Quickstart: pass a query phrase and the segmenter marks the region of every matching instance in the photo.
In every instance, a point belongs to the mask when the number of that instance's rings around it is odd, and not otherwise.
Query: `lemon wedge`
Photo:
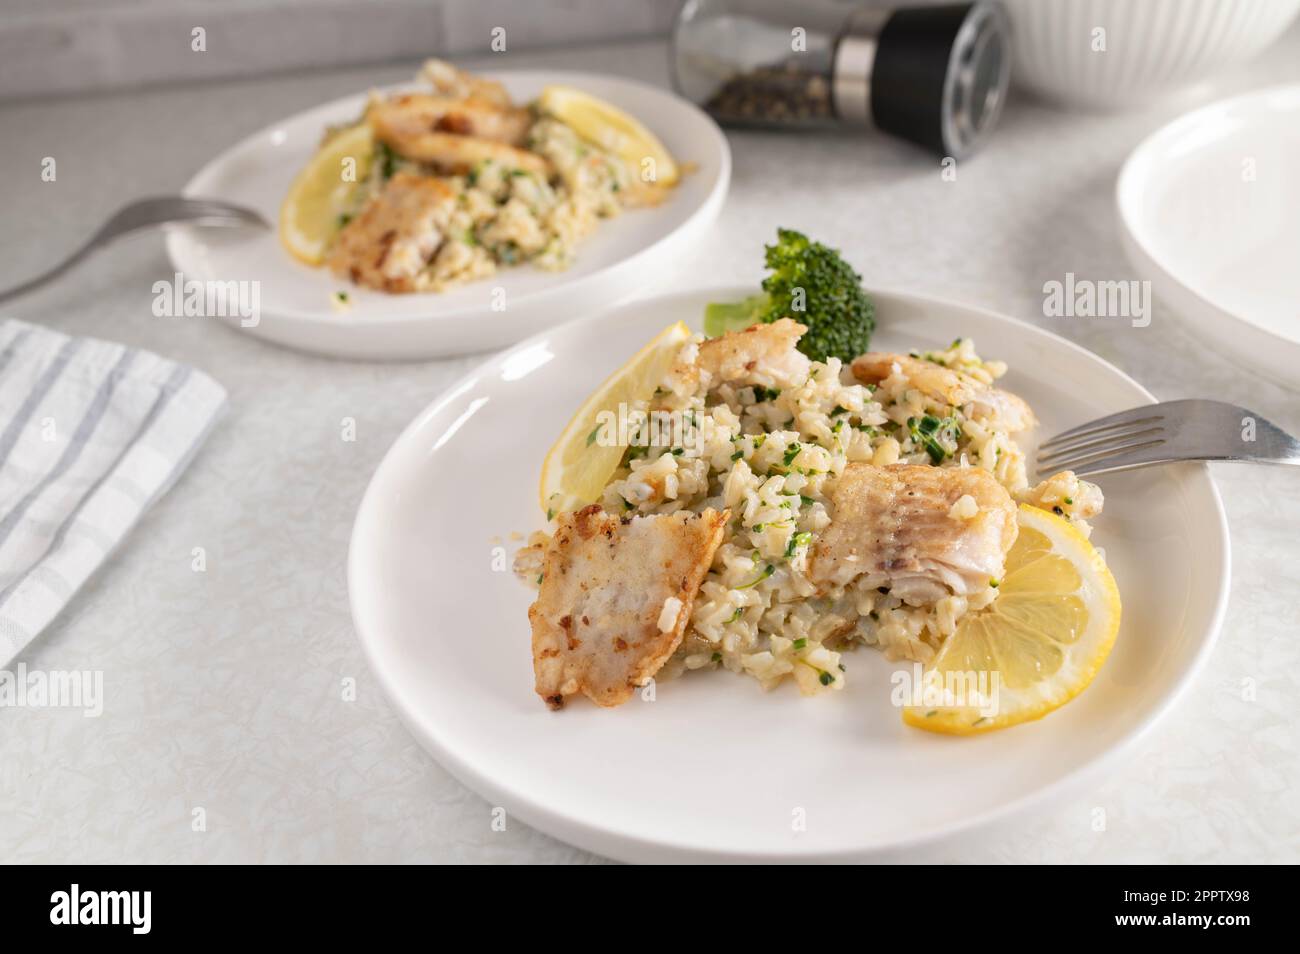
[[[678,181],[680,174],[677,164],[660,140],[637,119],[611,104],[572,87],[553,85],[545,88],[537,101],[540,111],[557,119],[571,127],[584,139],[624,160],[635,173],[644,177],[648,159],[652,178],[647,180],[662,186],[672,186]]]
[[[1008,556],[997,599],[986,608],[967,614],[939,650],[927,674],[941,700],[934,705],[907,706],[903,710],[903,722],[927,731],[964,735],[986,732],[1038,719],[1074,698],[1090,684],[1111,650],[1119,628],[1122,605],[1115,582],[1101,555],[1067,520],[1036,507],[1020,505],[1018,537]],[[983,673],[983,700],[972,700],[961,687],[979,685]],[[953,695],[942,696],[940,686],[954,691]],[[992,697],[996,678],[996,706]]]
[[[616,415],[621,404],[630,409],[638,402],[649,400],[672,366],[683,344],[690,340],[691,332],[683,322],[678,322],[660,333],[606,380],[583,404],[573,416],[544,460],[540,484],[540,502],[549,519],[556,514],[578,509],[599,499],[612,474],[617,470],[626,449],[610,436],[602,440],[600,413],[606,410]]]
[[[340,216],[350,209],[349,199],[357,184],[368,176],[374,154],[374,140],[369,126],[362,124],[342,131],[325,142],[293,182],[281,206],[279,224],[280,241],[294,257],[309,265],[321,265],[330,242],[340,227]]]

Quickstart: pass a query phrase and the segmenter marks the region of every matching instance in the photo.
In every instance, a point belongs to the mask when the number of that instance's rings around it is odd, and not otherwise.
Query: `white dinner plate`
[[[1227,600],[1229,541],[1222,507],[1205,465],[1178,465],[1101,477],[1107,504],[1094,529],[1123,594],[1123,624],[1115,648],[1093,685],[1074,702],[1037,723],[972,738],[941,737],[905,726],[890,701],[890,674],[900,667],[867,648],[847,654],[849,680],[843,692],[803,699],[791,683],[765,694],[754,681],[723,671],[696,672],[658,685],[652,703],[638,695],[618,709],[600,709],[582,699],[554,713],[534,694],[527,608],[534,596],[508,570],[513,533],[541,528],[536,486],[543,455],[574,409],[601,380],[662,328],[680,318],[697,328],[705,302],[738,299],[753,289],[726,287],[631,303],[611,314],[551,329],[487,361],[432,403],[400,436],[374,475],[358,512],[349,553],[349,589],[355,624],[370,664],[404,722],[436,759],[497,807],[559,838],[604,855],[638,861],[854,859],[936,838],[1003,815],[1110,761],[1156,723],[1209,653]],[[886,349],[945,346],[957,336],[972,337],[983,354],[1010,361],[1006,385],[1027,399],[1041,418],[1040,434],[1153,400],[1147,391],[1100,358],[1042,330],[979,309],[906,294],[878,292],[876,346]]]
[[[1256,92],[1212,104],[1180,117],[1145,140],[1126,161],[1118,180],[1117,199],[1125,246],[1133,262],[1158,295],[1201,334],[1243,364],[1291,387],[1300,387],[1300,182],[1295,173],[1295,159],[1300,153],[1300,84]]]
[[[569,84],[604,99],[638,118],[661,139],[676,159],[692,168],[661,206],[633,210],[600,224],[578,248],[575,263],[564,272],[550,272],[527,265],[502,269],[492,277],[442,293],[392,295],[353,286],[323,268],[313,269],[291,258],[274,232],[179,228],[168,233],[167,246],[174,266],[189,281],[259,281],[260,313],[259,323],[242,330],[275,342],[308,351],[355,359],[429,358],[501,347],[577,315],[608,307],[656,281],[707,229],[720,210],[730,180],[731,158],[725,135],[702,111],[670,92],[625,79],[582,73],[517,71],[489,74],[504,84],[516,102],[531,102],[547,84]],[[258,210],[270,223],[278,222],[279,207],[293,179],[314,152],[327,126],[356,120],[368,96],[363,92],[298,114],[252,135],[208,164],[185,186],[185,194],[228,200]],[[336,311],[330,296],[339,289],[348,291],[352,307]],[[409,83],[385,91],[416,89]]]

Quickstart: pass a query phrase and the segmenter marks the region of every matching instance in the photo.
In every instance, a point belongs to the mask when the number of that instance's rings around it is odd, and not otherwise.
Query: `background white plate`
[[[695,166],[664,204],[604,221],[579,247],[575,264],[564,272],[548,272],[528,266],[503,269],[493,277],[439,294],[389,295],[352,286],[324,270],[297,263],[282,247],[275,232],[176,229],[168,234],[167,245],[173,264],[188,280],[260,280],[261,321],[247,332],[291,347],[349,358],[429,358],[501,347],[584,312],[606,308],[658,279],[675,256],[689,249],[718,215],[730,180],[731,158],[726,138],[707,115],[672,93],[633,81],[593,74],[519,71],[493,74],[519,103],[531,101],[549,84],[570,84],[608,101],[637,117],[663,141],[677,161]],[[225,199],[257,210],[274,224],[291,181],[315,150],[327,125],[352,121],[361,113],[367,94],[363,92],[298,114],[249,137],[208,164],[186,185],[185,194]],[[338,288],[348,290],[353,305],[346,313],[334,310],[329,296]],[[504,289],[505,310],[494,310],[494,290]]]
[[[1242,363],[1292,387],[1300,387],[1300,180],[1294,168],[1300,152],[1300,84],[1261,91],[1211,104],[1180,117],[1145,140],[1125,163],[1118,180],[1117,199],[1126,249],[1141,274],[1152,282],[1154,290],[1197,330]]]
[[[552,329],[492,359],[443,394],[400,435],[371,482],[356,518],[349,557],[349,592],[358,633],[370,663],[401,717],[422,744],[465,783],[530,824],[592,851],[628,860],[850,859],[954,832],[1019,807],[1130,745],[1165,711],[1211,648],[1226,603],[1229,559],[1227,530],[1219,498],[1204,465],[1183,465],[1102,477],[1108,501],[1093,538],[1105,550],[1124,599],[1124,619],[1116,647],[1094,684],[1072,704],[1037,723],[972,739],[946,738],[905,727],[889,701],[892,664],[871,650],[849,653],[847,688],[826,698],[803,699],[792,684],[765,695],[753,681],[724,672],[699,673],[658,685],[656,702],[635,699],[611,711],[579,701],[554,714],[534,695],[527,610],[533,594],[500,566],[518,545],[508,535],[542,526],[535,488],[541,459],[575,407],[603,378],[664,326],[680,318],[697,327],[706,301],[737,299],[753,289],[728,287],[633,303],[609,315]],[[979,309],[909,295],[878,292],[879,348],[943,346],[959,335],[973,337],[982,353],[1010,361],[1007,385],[1032,403],[1046,433],[1152,399],[1146,391],[1104,361],[1053,335]],[[793,829],[797,811],[806,819],[806,831]]]

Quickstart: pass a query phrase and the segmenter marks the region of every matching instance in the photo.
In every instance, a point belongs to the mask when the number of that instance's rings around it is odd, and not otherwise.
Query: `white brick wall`
[[[504,27],[509,48],[548,46],[665,34],[680,0],[0,0],[0,98],[34,97],[158,83],[253,75],[296,69],[347,65],[488,49],[494,27]],[[205,30],[206,52],[193,51],[192,30]]]

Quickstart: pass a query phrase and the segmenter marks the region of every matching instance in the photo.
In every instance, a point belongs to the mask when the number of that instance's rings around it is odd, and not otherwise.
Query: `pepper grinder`
[[[943,156],[959,158],[979,147],[997,122],[1010,78],[1009,22],[996,0],[960,4],[897,7],[837,0],[685,0],[674,24],[671,65],[677,90],[725,124],[806,129],[839,126],[873,127],[916,143]]]

